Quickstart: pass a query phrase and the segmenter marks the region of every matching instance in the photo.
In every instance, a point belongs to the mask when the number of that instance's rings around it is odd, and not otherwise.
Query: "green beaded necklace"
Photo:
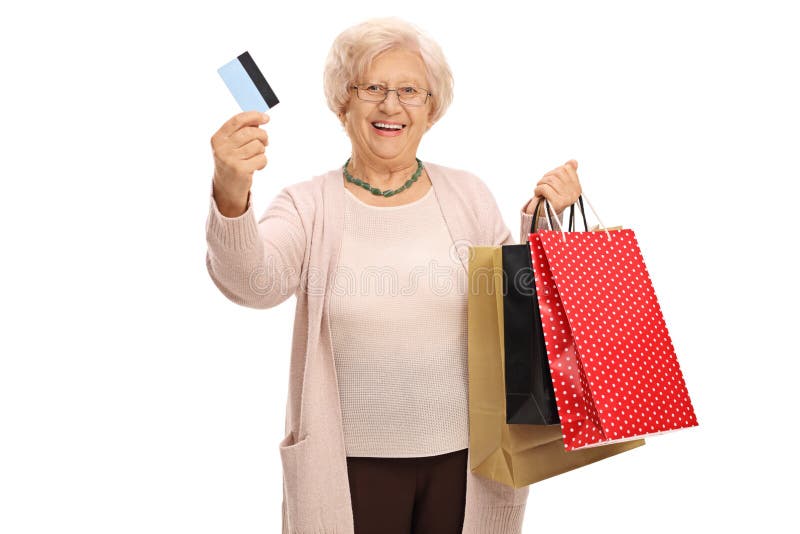
[[[417,169],[410,179],[406,181],[404,185],[394,190],[390,190],[382,191],[361,180],[350,175],[347,169],[350,159],[349,157],[343,167],[343,172],[346,180],[365,189],[375,195],[379,195],[387,198],[399,193],[407,189],[415,182],[416,182],[423,169],[423,163],[417,158],[415,158],[418,164]]]

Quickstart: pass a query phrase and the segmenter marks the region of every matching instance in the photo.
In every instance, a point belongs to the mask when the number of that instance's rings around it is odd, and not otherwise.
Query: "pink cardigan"
[[[254,308],[270,308],[295,295],[297,299],[292,343],[285,437],[278,446],[283,468],[282,534],[350,534],[354,532],[340,405],[328,317],[328,283],[335,273],[342,237],[345,190],[341,168],[282,189],[257,222],[251,203],[243,215],[231,219],[220,214],[212,197],[206,227],[208,250],[206,261],[209,274],[220,291],[234,303]],[[425,163],[446,223],[466,270],[468,246],[515,244],[490,191],[480,179],[467,172]],[[472,474],[468,464],[464,534],[507,534],[520,533],[529,488],[515,489]],[[525,213],[521,207],[520,242],[526,242],[532,216]]]

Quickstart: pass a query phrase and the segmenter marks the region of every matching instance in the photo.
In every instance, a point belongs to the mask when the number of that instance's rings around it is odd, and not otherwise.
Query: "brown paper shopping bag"
[[[506,406],[503,338],[503,290],[502,251],[500,247],[471,247],[469,267],[468,322],[469,415],[470,468],[473,473],[516,488],[522,487],[644,445],[644,439],[567,452],[564,447],[560,425],[540,425],[506,424]]]

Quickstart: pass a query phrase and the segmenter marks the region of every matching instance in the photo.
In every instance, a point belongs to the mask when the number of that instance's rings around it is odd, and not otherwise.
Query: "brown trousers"
[[[347,457],[347,464],[355,527],[355,534],[460,534],[463,526],[466,490],[467,449],[430,457],[394,458]]]

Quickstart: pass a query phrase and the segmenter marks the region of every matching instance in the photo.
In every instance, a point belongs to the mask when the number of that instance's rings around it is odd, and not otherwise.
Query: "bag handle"
[[[604,224],[589,200],[585,195],[581,196],[586,199],[586,201],[595,217],[596,217],[601,227],[605,232],[607,236],[609,241],[612,239],[609,231],[605,224]],[[579,196],[579,200],[582,202]]]
[[[540,197],[534,211],[529,234],[530,233],[535,233],[539,217],[538,216],[542,201],[544,197]],[[569,206],[569,218],[568,227],[570,232],[575,231],[575,203]],[[584,210],[583,199],[579,196],[577,203],[579,207],[584,225],[584,231],[588,231],[588,225]],[[552,222],[550,212],[546,212],[551,229],[552,227]]]
[[[583,201],[583,197],[579,194],[578,201],[580,208],[582,218],[584,225],[585,231],[589,231],[587,222],[584,209]]]
[[[568,231],[571,232],[577,231],[575,229],[575,205],[578,204],[581,214],[584,225],[584,231],[589,231],[584,209],[582,198],[579,195],[578,201],[569,206],[569,214]]]
[[[538,216],[542,201],[544,200],[544,197],[540,197],[537,203],[534,211],[529,233],[535,233],[537,228],[536,228],[538,221],[539,217]],[[552,222],[550,219],[550,213],[546,211],[546,215],[548,219],[549,225],[552,228]]]
[[[580,194],[577,202],[581,211],[582,218],[584,223],[585,231],[589,231],[583,204],[584,198],[595,217],[596,217],[601,227],[605,232],[609,240],[611,240],[611,236],[607,228],[599,216],[589,200],[584,194]],[[556,215],[549,201],[542,196],[537,203],[534,213],[534,217],[531,224],[531,233],[535,232],[536,223],[538,219],[538,214],[541,202],[544,200],[549,230],[553,230],[553,220],[550,214]],[[574,231],[574,202],[570,207],[570,212],[568,226],[568,231]],[[558,229],[562,234],[562,241],[566,242],[566,232],[561,226],[556,216],[555,218]]]

